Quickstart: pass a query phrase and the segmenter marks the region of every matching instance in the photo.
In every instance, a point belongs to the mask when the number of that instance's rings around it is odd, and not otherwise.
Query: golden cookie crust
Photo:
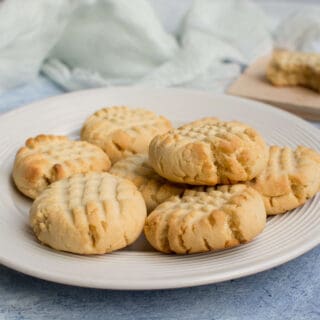
[[[47,186],[53,182],[67,177],[73,174],[80,173],[85,173],[91,171],[106,171],[110,168],[111,163],[107,155],[99,147],[83,141],[71,141],[67,136],[45,135],[39,135],[33,138],[29,138],[26,142],[24,147],[20,148],[16,155],[13,171],[13,179],[18,189],[27,196],[33,199],[37,197]]]
[[[300,146],[293,150],[288,147],[270,146],[269,159],[266,168],[252,181],[247,183],[262,195],[268,215],[273,215],[280,214],[293,209],[303,204],[320,190],[320,155],[315,151],[306,147]]]
[[[149,160],[151,165],[158,174],[173,182],[186,183],[193,185],[202,185],[233,184],[242,181],[250,180],[260,173],[265,166],[268,158],[268,149],[262,137],[253,129],[246,125],[236,121],[228,122],[224,122],[214,118],[204,118],[157,136],[151,141],[149,149]]]
[[[170,121],[165,118],[145,109],[133,109],[123,106],[114,106],[116,107],[104,108],[97,111],[87,119],[81,131],[81,138],[102,148],[108,155],[113,163],[129,155],[140,153],[146,153],[150,142],[153,137],[158,134],[164,133],[172,128]]]
[[[266,213],[262,199],[258,192],[251,188],[242,184],[228,186],[222,186],[217,189],[210,187],[205,191],[187,190],[182,197],[175,196],[160,205],[147,217],[144,229],[145,235],[150,244],[157,250],[166,253],[173,253],[184,254],[195,253],[218,250],[233,247],[251,240],[263,231],[266,223]]]
[[[320,92],[320,53],[309,53],[280,50],[275,50],[267,69],[266,76],[271,83],[276,86],[303,86],[314,90]]]
[[[125,178],[133,182],[141,193],[146,203],[148,213],[156,207],[163,202],[172,196],[182,194],[186,188],[186,186],[172,183],[157,174],[150,165],[147,154],[139,154],[135,155],[129,156],[127,158],[120,160],[113,165],[109,172],[112,174]]]
[[[51,184],[34,202],[30,211],[30,224],[36,236],[40,242],[58,250],[81,254],[101,254],[111,252],[127,246],[136,240],[142,231],[146,215],[146,207],[141,194],[130,181],[105,173],[91,173],[87,174],[78,174]]]

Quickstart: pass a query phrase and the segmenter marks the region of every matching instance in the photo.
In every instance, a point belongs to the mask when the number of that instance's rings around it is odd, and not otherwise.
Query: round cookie
[[[130,156],[115,163],[110,170],[110,173],[127,179],[133,182],[141,193],[146,203],[148,212],[152,211],[156,207],[163,202],[172,196],[177,195],[181,195],[187,186],[172,183],[166,180],[157,174],[150,165],[146,154],[138,154]]]
[[[157,136],[151,141],[149,149],[149,162],[158,174],[173,182],[186,183],[193,185],[202,185],[233,184],[239,182],[250,180],[259,174],[265,166],[268,158],[268,149],[263,139],[255,130],[244,124],[235,121],[229,122],[221,121],[215,118],[204,118]]]
[[[30,211],[30,224],[39,241],[57,250],[81,254],[101,254],[124,248],[136,240],[142,231],[146,215],[146,207],[141,194],[131,181],[105,173],[91,173],[87,174],[78,174],[51,184],[34,202]]]
[[[86,142],[80,141],[73,141],[64,136],[46,135],[40,135],[36,137],[28,139],[23,147],[17,152],[14,164],[13,173],[13,179],[18,189],[27,196],[34,199],[50,184],[55,181],[65,178],[76,173],[85,173],[91,171],[107,171],[111,165],[109,158],[101,149],[96,146]]]
[[[217,189],[210,187],[205,191],[187,190],[181,198],[177,196],[171,198],[157,207],[147,218],[144,230],[146,237],[151,245],[156,249],[162,252],[184,254],[211,251],[233,247],[251,240],[263,231],[266,223],[266,213],[262,199],[258,192],[248,186],[241,184],[229,186],[222,186]]]
[[[302,146],[297,147],[295,150],[286,147],[270,146],[269,159],[266,168],[253,180],[247,183],[252,187],[258,191],[262,195],[268,215],[276,215],[293,209],[303,204],[320,190],[320,154],[313,150]]]
[[[155,135],[164,133],[172,128],[171,123],[165,118],[145,109],[132,109],[123,106],[121,107],[113,107],[101,109],[89,117],[84,124],[81,133],[81,138],[102,148],[108,155],[113,163],[129,155],[139,153],[147,153],[150,141]]]

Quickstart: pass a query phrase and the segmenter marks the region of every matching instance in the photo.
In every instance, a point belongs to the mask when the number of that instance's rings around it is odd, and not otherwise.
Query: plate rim
[[[291,251],[280,257],[265,261],[262,263],[254,265],[250,268],[246,267],[244,271],[238,272],[234,271],[225,276],[218,279],[213,279],[209,276],[195,279],[194,278],[181,280],[172,283],[171,279],[167,280],[157,280],[156,284],[150,281],[150,285],[145,283],[141,285],[137,282],[130,283],[130,287],[123,284],[110,284],[99,283],[95,281],[81,280],[71,280],[64,276],[63,274],[59,276],[53,275],[44,271],[38,271],[36,272],[29,268],[15,265],[4,258],[0,255],[0,264],[11,269],[21,273],[38,279],[60,284],[86,288],[114,290],[123,291],[121,290],[138,291],[163,290],[185,288],[199,286],[203,286],[233,280],[239,279],[257,274],[275,268],[295,259],[316,247],[320,242],[320,237],[318,238],[314,238],[314,241],[307,242],[303,247],[299,246],[299,250],[295,250],[293,255]],[[255,270],[252,272],[252,267]]]

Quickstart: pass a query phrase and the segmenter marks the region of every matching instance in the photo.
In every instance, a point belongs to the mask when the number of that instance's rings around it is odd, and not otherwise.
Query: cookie
[[[269,159],[266,167],[254,180],[247,183],[262,195],[268,215],[276,215],[293,209],[303,204],[320,190],[320,154],[313,150],[302,146],[297,147],[295,150],[286,147],[270,146]]]
[[[145,109],[131,109],[127,107],[112,107],[102,109],[96,112],[86,120],[81,132],[81,138],[102,148],[108,155],[113,163],[129,155],[140,153],[147,153],[150,141],[154,136],[165,132],[172,128],[171,123],[165,118]]]
[[[144,229],[146,237],[149,242],[155,249],[165,253],[175,253],[182,254],[195,253],[218,250],[233,247],[251,240],[261,233],[265,226],[266,222],[266,214],[262,198],[257,191],[243,184],[228,186],[222,186],[217,189],[210,187],[205,191],[187,190],[182,197],[175,196],[160,205],[147,217]]]
[[[235,121],[229,122],[221,121],[215,118],[204,118],[157,136],[151,141],[149,149],[149,157],[150,163],[157,173],[170,181],[195,185],[233,184],[242,181],[250,180],[260,173],[265,166],[268,158],[268,149],[263,139],[255,130],[244,124]]]
[[[34,199],[50,184],[55,181],[65,178],[76,173],[83,173],[91,171],[105,171],[109,169],[111,165],[109,158],[101,149],[94,145],[81,141],[73,141],[64,136],[46,135],[40,135],[36,137],[28,139],[23,147],[17,152],[13,170],[13,179],[18,189],[27,196]]]
[[[133,182],[141,193],[146,203],[148,212],[152,211],[156,207],[170,197],[176,195],[181,195],[187,186],[172,183],[166,180],[157,174],[150,165],[149,163],[147,154],[138,154],[130,156],[115,163],[110,170],[110,173],[127,179]]]
[[[303,86],[314,90],[320,92],[320,53],[309,53],[280,50],[276,50],[273,54],[272,58],[268,66],[266,76],[271,83],[276,86]]]
[[[105,173],[90,173],[88,174],[78,174],[51,184],[34,202],[30,211],[30,224],[36,236],[40,242],[58,250],[81,254],[101,254],[124,248],[136,240],[142,231],[146,215],[146,207],[141,194],[131,181]]]

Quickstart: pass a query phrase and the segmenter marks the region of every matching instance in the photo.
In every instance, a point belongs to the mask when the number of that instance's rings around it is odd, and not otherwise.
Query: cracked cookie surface
[[[172,183],[169,181],[158,175],[150,165],[147,154],[136,154],[120,160],[113,165],[109,172],[112,174],[128,179],[134,183],[142,194],[146,203],[148,212],[152,211],[156,207],[170,197],[175,195],[179,195],[183,193],[187,186]]]
[[[280,214],[293,209],[303,204],[320,190],[320,154],[313,150],[299,145],[294,151],[290,148],[286,147],[270,146],[269,159],[266,168],[252,181],[247,183],[259,192],[263,197],[267,213],[270,215]]]
[[[266,214],[262,198],[257,191],[243,184],[228,186],[222,186],[217,189],[209,187],[205,191],[187,190],[182,197],[175,196],[160,205],[147,217],[144,231],[147,239],[154,248],[165,253],[170,253],[172,252],[180,254],[195,253],[218,250],[233,247],[251,240],[263,231],[266,223]]]
[[[108,157],[99,147],[83,141],[74,141],[65,136],[47,135],[39,135],[33,138],[29,138],[26,142],[24,147],[20,148],[16,155],[13,171],[13,179],[18,189],[27,196],[34,199],[52,182],[62,179],[77,173],[84,173],[92,171],[106,171],[110,168],[111,163]]]
[[[85,140],[102,148],[108,155],[113,163],[129,155],[140,153],[146,153],[151,140],[155,135],[164,133],[172,128],[170,121],[165,118],[145,109],[133,109],[123,106],[116,107],[104,108],[96,112],[87,119],[81,131],[81,139]]]
[[[39,241],[57,250],[81,254],[102,254],[123,248],[135,241],[142,231],[146,215],[146,207],[141,194],[130,181],[105,173],[91,173],[87,174],[78,174],[63,180],[58,181],[50,185],[34,202],[30,211],[30,224]]]
[[[149,159],[150,163],[157,173],[170,181],[195,185],[233,184],[238,182],[251,180],[262,171],[266,164],[268,157],[268,149],[262,137],[252,128],[237,121],[225,122],[215,118],[204,118],[185,125],[161,135],[156,136],[150,143],[149,152]]]

